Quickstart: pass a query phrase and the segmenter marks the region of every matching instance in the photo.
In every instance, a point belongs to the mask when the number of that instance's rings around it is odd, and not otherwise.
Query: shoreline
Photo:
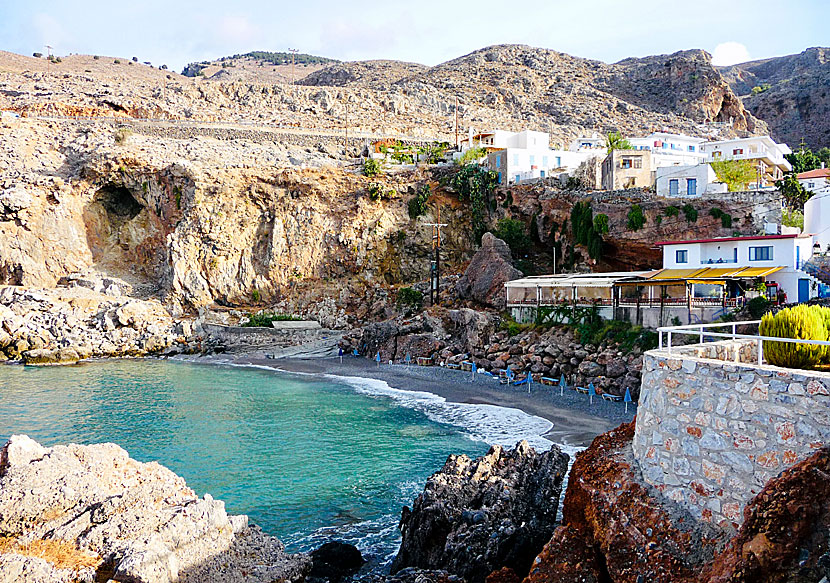
[[[629,404],[627,415],[623,403],[606,402],[600,397],[595,397],[591,406],[588,396],[567,389],[561,397],[558,388],[534,383],[529,395],[525,386],[507,386],[486,375],[477,375],[476,382],[470,382],[471,373],[435,366],[429,367],[381,364],[359,357],[344,356],[342,364],[338,357],[303,358],[299,357],[269,359],[256,354],[228,354],[221,358],[210,357],[211,362],[241,366],[253,366],[291,373],[365,378],[386,382],[390,388],[405,391],[420,391],[439,396],[452,403],[493,406],[520,410],[525,414],[548,420],[553,427],[541,436],[557,444],[580,448],[587,447],[597,436],[632,420],[636,413],[636,405]],[[200,358],[190,362],[207,362]]]

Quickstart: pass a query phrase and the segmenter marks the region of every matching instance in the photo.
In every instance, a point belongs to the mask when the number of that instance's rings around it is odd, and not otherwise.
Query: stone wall
[[[686,506],[697,518],[727,527],[737,527],[742,523],[744,505],[760,491],[768,480],[795,463],[806,458],[827,442],[830,435],[830,373],[704,359],[681,353],[670,355],[664,350],[653,350],[644,354],[641,389],[634,441],[634,452],[646,480],[671,499]]]
[[[229,348],[244,347],[282,348],[312,343],[330,338],[333,346],[342,334],[318,327],[314,328],[298,328],[295,322],[293,327],[283,326],[270,328],[258,327],[224,326],[226,325],[205,323],[202,327],[209,337],[220,341]]]

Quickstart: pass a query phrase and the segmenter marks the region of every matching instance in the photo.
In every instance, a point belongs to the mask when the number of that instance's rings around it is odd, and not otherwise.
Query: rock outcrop
[[[411,510],[405,507],[401,520],[402,543],[391,569],[393,575],[407,567],[441,570],[463,577],[468,583],[483,583],[489,573],[502,567],[508,567],[519,573],[527,573],[534,557],[553,531],[556,519],[560,491],[566,470],[568,457],[554,446],[549,452],[537,453],[523,440],[511,451],[494,445],[485,456],[472,461],[466,456],[451,455],[443,468],[428,479],[423,493],[419,495]]]
[[[136,583],[241,582],[301,581],[311,566],[308,556],[286,554],[282,543],[248,524],[247,516],[228,516],[223,503],[206,495],[200,499],[181,478],[157,463],[139,463],[115,444],[69,445],[46,448],[25,436],[13,436],[0,452],[0,572],[6,580],[24,583],[119,581]]]
[[[10,286],[0,286],[0,360],[22,360],[29,364],[53,364],[70,363],[90,357],[111,357],[202,352],[210,348],[194,330],[193,323],[187,320],[174,320],[158,300],[145,300],[99,293],[84,287],[45,289],[27,289]]]
[[[830,486],[830,448],[825,448],[771,480],[745,509],[745,520],[738,533],[730,539],[729,533],[705,522],[698,522],[689,513],[644,482],[631,453],[634,422],[596,438],[588,449],[578,454],[570,475],[565,497],[562,522],[536,559],[524,583],[632,583],[647,581],[656,583],[811,582],[830,576],[830,503],[827,496]]]
[[[483,235],[480,248],[473,257],[464,273],[456,285],[456,290],[461,299],[470,299],[487,307],[498,309],[503,309],[506,304],[504,289],[504,284],[508,281],[522,277],[522,273],[512,265],[510,249],[506,243],[489,232]]]

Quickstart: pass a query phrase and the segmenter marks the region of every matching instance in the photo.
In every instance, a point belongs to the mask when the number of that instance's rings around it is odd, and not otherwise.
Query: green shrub
[[[774,314],[764,314],[759,329],[760,335],[774,337],[825,341],[827,337],[827,329],[825,325],[824,315],[813,307],[801,305],[790,308],[786,308]],[[765,358],[769,363],[778,366],[803,369],[815,367],[824,358],[826,351],[824,346],[768,341],[764,341],[763,345]]]
[[[362,171],[364,176],[370,177],[378,175],[382,169],[382,165],[380,161],[372,158],[368,158],[364,161]]]
[[[731,215],[727,214],[722,210],[716,207],[712,207],[709,212],[710,216],[720,219],[722,224],[722,228],[730,228],[732,224],[732,219]]]
[[[687,222],[696,222],[698,215],[698,211],[690,204],[685,204],[682,208],[684,214]]]
[[[680,209],[676,206],[672,205],[663,210],[663,214],[667,217],[674,217],[678,216],[679,212]]]
[[[285,314],[277,314],[266,312],[261,312],[248,315],[248,321],[241,326],[246,327],[271,327],[273,321],[300,321],[301,318]]]
[[[644,225],[646,221],[646,218],[639,204],[633,204],[627,216],[627,227],[629,230],[636,231],[640,230]]]
[[[530,239],[526,233],[524,223],[518,220],[510,218],[506,218],[499,221],[497,229],[492,232],[496,237],[506,242],[515,255],[519,255],[525,253],[530,247],[531,243]]]
[[[764,296],[758,296],[751,299],[747,302],[747,308],[753,320],[759,319],[765,314],[769,307],[769,301]]]
[[[609,234],[609,217],[605,214],[597,214],[593,219],[593,225],[595,233],[604,234]]]
[[[475,148],[471,148],[466,151],[458,158],[457,163],[460,167],[470,163],[474,163],[487,154],[486,148],[477,147]]]
[[[399,290],[397,296],[396,304],[399,309],[410,312],[414,312],[420,310],[423,305],[423,295],[421,292],[410,287],[404,287]]]
[[[460,168],[451,180],[451,185],[458,194],[459,199],[463,202],[470,202],[471,209],[471,224],[476,244],[480,243],[482,235],[487,231],[487,216],[493,192],[497,183],[497,174],[476,164],[466,164]]]
[[[431,195],[431,189],[428,184],[424,184],[417,194],[408,203],[408,210],[410,218],[413,219],[425,214],[428,200]]]
[[[371,183],[367,190],[370,198],[375,201],[381,200],[383,197],[383,191],[381,186],[377,183]]]

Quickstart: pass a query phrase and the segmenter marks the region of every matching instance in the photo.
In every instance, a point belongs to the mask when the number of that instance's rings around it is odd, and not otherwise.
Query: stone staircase
[[[820,283],[827,285],[830,285],[830,258],[821,256],[813,258],[805,262],[800,265],[800,270],[806,273],[813,279]]]

